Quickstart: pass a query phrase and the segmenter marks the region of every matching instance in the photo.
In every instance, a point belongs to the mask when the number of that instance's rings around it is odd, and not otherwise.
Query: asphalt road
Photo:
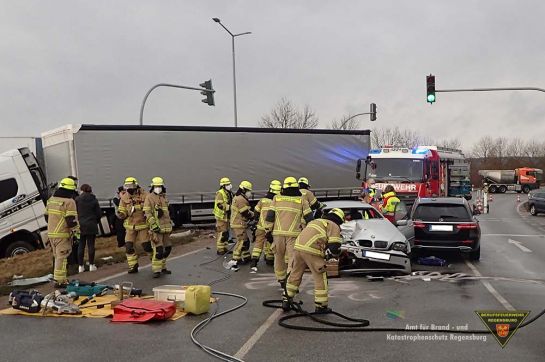
[[[447,258],[449,265],[445,267],[413,266],[417,270],[431,270],[449,274],[457,272],[494,278],[452,282],[433,280],[420,280],[370,282],[360,276],[330,280],[330,305],[337,311],[358,318],[369,319],[372,327],[404,328],[409,325],[466,326],[470,329],[484,329],[474,311],[484,309],[516,309],[531,310],[533,314],[545,309],[545,216],[532,217],[522,210],[517,210],[516,194],[494,195],[490,214],[479,216],[483,233],[481,262],[471,262],[460,256],[436,255]],[[282,312],[261,306],[261,301],[268,299],[278,299],[280,294],[270,267],[263,266],[258,274],[249,274],[246,266],[236,273],[227,272],[232,277],[214,285],[213,290],[242,294],[248,298],[248,304],[243,308],[214,321],[199,336],[199,341],[247,361],[298,361],[305,360],[324,361],[399,360],[488,361],[507,360],[542,361],[545,353],[545,317],[518,331],[503,350],[490,334],[475,340],[455,340],[456,335],[440,331],[432,333],[402,332],[391,333],[379,332],[340,333],[308,332],[284,329],[276,324]],[[0,318],[0,349],[1,361],[74,359],[82,361],[112,360],[129,361],[215,360],[191,343],[189,332],[204,316],[188,316],[178,321],[139,325],[114,324],[104,319],[32,318],[5,316]],[[152,279],[150,269],[144,269],[137,275],[123,275],[109,279],[108,284],[129,279],[149,293],[156,284],[205,284],[226,276],[220,259],[205,266],[198,265],[216,258],[212,249],[198,251],[171,261],[170,266],[174,273],[159,280]],[[312,305],[312,284],[308,275],[308,280],[300,296],[309,309]],[[446,336],[447,340],[421,341],[395,340],[404,336]],[[217,305],[221,310],[239,303],[234,298],[221,297]]]

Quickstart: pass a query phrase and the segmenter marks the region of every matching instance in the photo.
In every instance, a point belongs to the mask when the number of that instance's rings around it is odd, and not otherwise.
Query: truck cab
[[[44,174],[36,158],[28,148],[21,148],[7,151],[0,154],[0,257],[10,257],[44,247],[42,241],[47,236],[47,224],[44,217],[45,206],[48,198],[48,188]]]

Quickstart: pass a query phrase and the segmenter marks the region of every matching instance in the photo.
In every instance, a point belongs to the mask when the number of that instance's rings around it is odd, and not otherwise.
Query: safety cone
[[[521,200],[520,199],[520,195],[517,195],[517,202],[518,204]]]

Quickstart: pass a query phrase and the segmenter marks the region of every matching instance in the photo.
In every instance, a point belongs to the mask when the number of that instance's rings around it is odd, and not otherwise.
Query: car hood
[[[368,220],[360,220],[347,222],[341,225],[342,233],[344,240],[380,240],[390,242],[406,242],[405,236],[389,221],[385,219],[372,219]]]

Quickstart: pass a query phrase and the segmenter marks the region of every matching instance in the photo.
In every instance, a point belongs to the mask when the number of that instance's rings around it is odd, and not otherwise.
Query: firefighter
[[[67,259],[72,250],[72,239],[79,239],[79,229],[77,209],[74,199],[76,192],[77,184],[72,178],[65,178],[60,181],[59,187],[47,202],[45,213],[46,220],[48,224],[48,237],[54,257],[54,279],[56,288],[62,287],[67,284]]]
[[[316,198],[314,194],[310,189],[310,187],[309,180],[305,177],[300,177],[298,181],[300,191],[303,196],[307,201],[312,211],[319,209],[323,206]]]
[[[387,185],[384,190],[383,195],[382,193],[383,202],[381,206],[381,211],[386,219],[387,218],[390,222],[395,223],[395,216],[396,206],[400,203],[400,199],[397,196],[392,185]]]
[[[117,216],[124,221],[124,227],[126,230],[125,242],[127,262],[129,267],[128,274],[138,273],[138,257],[136,253],[136,243],[141,244],[144,250],[149,253],[153,252],[149,238],[148,229],[143,208],[147,192],[140,187],[136,178],[132,177],[127,177],[124,182],[124,187],[126,192],[120,194],[120,202]]]
[[[322,218],[316,219],[310,222],[295,240],[293,264],[292,269],[289,275],[283,297],[282,307],[285,311],[289,311],[293,298],[298,292],[298,288],[301,283],[303,275],[308,266],[314,279],[314,287],[315,313],[327,313],[331,311],[328,307],[328,286],[325,257],[326,253],[335,256],[340,254],[341,239],[340,232],[340,226],[344,221],[344,212],[340,209],[334,208]]]
[[[166,189],[164,185],[164,180],[160,177],[155,177],[152,179],[150,192],[146,197],[143,208],[150,231],[152,250],[152,267],[153,277],[157,278],[164,274],[171,274],[171,271],[166,268],[166,261],[172,250],[172,244],[170,238],[170,234],[172,231],[172,222],[169,214],[168,203],[166,196]]]
[[[229,229],[230,207],[233,199],[231,179],[224,177],[220,179],[220,188],[216,193],[214,207],[214,214],[216,221],[216,239],[217,255],[224,255],[227,251],[227,246],[229,238]]]
[[[265,224],[265,219],[273,198],[280,193],[282,186],[281,182],[277,180],[273,180],[270,184],[268,193],[264,198],[260,199],[255,208],[255,213],[254,217],[257,222],[254,240],[254,245],[251,256],[252,262],[251,273],[257,273],[257,265],[263,251],[265,251],[265,261],[270,265],[274,263],[274,255],[270,249],[270,242],[266,239]]]
[[[373,179],[369,179],[366,184],[367,187],[363,190],[362,195],[362,201],[367,203],[370,204],[374,205],[379,202],[380,194],[378,190],[376,189],[375,184],[375,180]]]
[[[233,199],[231,207],[230,227],[235,234],[236,242],[233,252],[232,260],[227,264],[232,270],[237,271],[241,263],[247,263],[250,259],[248,229],[251,227],[250,222],[254,217],[249,200],[252,194],[252,184],[248,181],[242,181]]]
[[[309,223],[313,218],[311,209],[306,199],[302,197],[297,180],[293,177],[287,177],[284,181],[281,194],[274,197],[265,220],[267,237],[269,241],[273,240],[272,247],[274,254],[274,267],[276,278],[283,288],[284,288],[287,274],[291,268],[291,257],[293,253],[293,249],[296,238],[302,230],[304,222]]]

